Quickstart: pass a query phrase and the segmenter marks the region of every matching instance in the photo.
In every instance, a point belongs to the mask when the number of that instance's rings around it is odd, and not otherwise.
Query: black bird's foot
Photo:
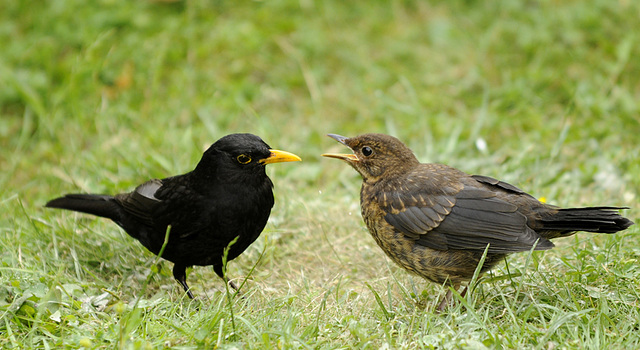
[[[236,297],[236,296],[240,298],[242,300],[246,300],[244,295],[240,292],[239,288],[233,281],[229,280],[227,280],[229,285],[234,291],[233,296]]]
[[[183,288],[187,295],[190,299],[195,299],[186,281],[186,267],[177,265],[174,265],[173,272],[174,277]]]
[[[195,299],[194,296],[191,291],[189,286],[188,286],[186,282],[186,278],[181,278],[183,279],[177,279],[179,283],[180,283],[190,299]]]
[[[226,273],[223,270],[222,265],[214,265],[213,268],[214,272],[227,284],[233,289],[236,295],[241,296],[242,296],[241,292],[239,291],[239,287],[231,280],[230,280],[226,277]]]
[[[231,288],[237,293],[240,294],[239,290],[239,286],[238,288],[237,286],[233,281],[229,280],[228,279],[228,283]]]

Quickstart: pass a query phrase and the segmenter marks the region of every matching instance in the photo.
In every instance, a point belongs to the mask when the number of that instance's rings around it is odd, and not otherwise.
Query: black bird
[[[614,233],[629,227],[634,223],[616,212],[624,207],[595,207],[563,209],[543,203],[515,186],[487,176],[471,175],[446,165],[420,163],[409,148],[396,138],[381,134],[366,134],[350,138],[333,134],[328,135],[351,149],[353,154],[326,154],[322,156],[343,159],[362,176],[361,201],[362,216],[374,240],[392,260],[405,269],[430,281],[458,289],[461,284],[471,279],[486,249],[488,254],[480,271],[487,272],[508,254],[522,251],[551,249],[554,245],[549,239],[569,236],[578,231]],[[450,290],[437,308],[441,312],[452,298]]]
[[[161,257],[174,263],[173,275],[192,299],[192,294],[186,281],[186,268],[196,265],[203,266],[212,265],[216,274],[226,282],[226,274],[223,270],[223,253],[232,241],[237,240],[229,248],[227,259],[229,261],[237,257],[258,238],[266,224],[274,203],[273,185],[265,170],[265,164],[302,160],[297,156],[287,152],[271,149],[260,137],[250,134],[231,134],[221,138],[205,151],[201,160],[192,172],[163,179],[153,179],[138,186],[134,191],[113,196],[96,194],[69,194],[49,201],[45,207],[71,210],[104,217],[112,220],[154,254],[159,254],[164,242],[167,228],[170,224],[169,240]],[[238,288],[231,282],[233,289]]]

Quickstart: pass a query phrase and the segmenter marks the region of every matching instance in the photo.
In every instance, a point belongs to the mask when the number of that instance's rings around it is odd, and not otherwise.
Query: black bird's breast
[[[158,255],[163,244],[167,228],[170,224],[169,240],[162,257],[170,261],[187,266],[198,265],[215,265],[221,263],[224,250],[233,240],[238,239],[230,248],[227,259],[231,260],[238,256],[252,243],[257,239],[267,222],[274,200],[271,181],[265,176],[264,181],[249,183],[214,184],[203,187],[201,183],[192,181],[186,176],[157,180],[161,183],[151,196],[141,185],[133,192],[118,200],[134,219],[120,225],[131,235],[137,239],[148,249]]]

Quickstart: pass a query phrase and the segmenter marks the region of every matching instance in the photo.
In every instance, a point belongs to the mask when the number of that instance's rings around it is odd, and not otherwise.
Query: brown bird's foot
[[[453,294],[453,290],[457,291],[460,286],[459,284],[455,284],[452,289],[450,288],[440,302],[437,307],[436,310],[437,313],[441,313],[445,311],[446,308],[453,305],[454,303]],[[467,292],[467,287],[466,285],[460,294],[461,298],[465,296]]]
[[[436,313],[440,313],[444,312],[445,309],[452,304],[452,290],[448,290],[446,294],[441,300],[436,309]]]

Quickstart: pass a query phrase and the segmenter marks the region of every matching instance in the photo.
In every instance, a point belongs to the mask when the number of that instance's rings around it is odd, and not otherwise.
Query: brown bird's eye
[[[247,164],[251,162],[251,157],[244,154],[242,154],[237,157],[237,161],[241,164]]]
[[[373,149],[371,147],[367,146],[366,146],[362,148],[362,154],[367,157],[373,154]]]

